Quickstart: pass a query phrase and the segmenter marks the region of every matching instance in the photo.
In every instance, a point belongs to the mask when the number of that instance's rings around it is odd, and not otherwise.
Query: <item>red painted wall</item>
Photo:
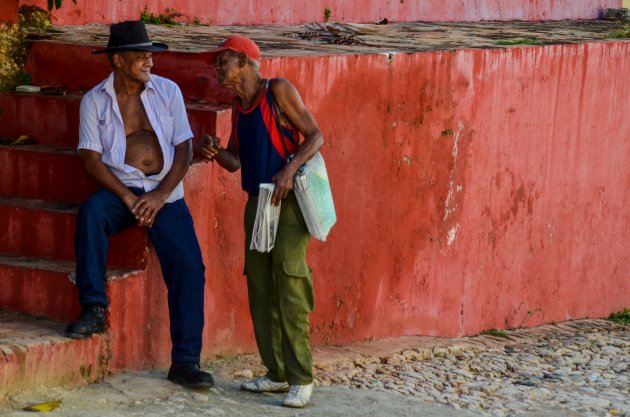
[[[330,20],[344,22],[375,22],[387,17],[391,21],[467,21],[492,20],[542,20],[587,19],[597,18],[604,8],[620,8],[623,0],[592,0],[586,1],[564,0],[436,0],[390,0],[386,1],[374,0],[351,1],[341,0],[288,1],[278,0],[268,0],[264,2],[212,0],[192,0],[184,3],[167,0],[77,0],[75,5],[71,0],[65,0],[61,8],[52,12],[57,25],[80,25],[90,23],[109,23],[118,21],[138,19],[145,6],[154,14],[166,13],[168,8],[173,8],[183,14],[182,20],[192,22],[196,17],[203,23],[226,25],[281,24],[298,24],[316,21],[322,23],[325,19],[325,9],[330,8]],[[47,8],[47,0],[19,0],[19,4],[33,4],[43,8]]]
[[[318,301],[312,330],[317,341],[344,342],[355,339],[416,334],[451,336],[475,333],[483,329],[528,326],[580,317],[603,317],[630,304],[630,208],[630,152],[628,107],[630,43],[619,42],[490,50],[472,50],[394,55],[391,61],[384,55],[268,59],[261,68],[266,75],[283,74],[296,83],[323,129],[327,141],[323,152],[329,165],[340,220],[326,244],[314,242],[311,253]]]
[[[16,23],[17,21],[18,10],[19,4],[18,6],[19,0],[3,0],[0,3],[0,23]]]
[[[630,42],[601,42],[588,44],[407,54],[265,58],[260,68],[265,76],[285,76],[296,84],[325,134],[324,154],[329,167],[339,220],[326,243],[313,241],[308,260],[315,271],[316,309],[311,321],[314,343],[339,343],[368,338],[419,334],[446,336],[472,334],[487,328],[518,327],[582,317],[602,317],[630,305],[630,208],[630,152],[628,107]],[[210,164],[200,164],[186,177],[188,197],[207,265],[208,343],[209,349],[249,348],[251,343],[242,270],[243,235],[242,220],[243,195],[238,174],[231,175]],[[154,72],[171,76],[187,91],[205,71],[199,56],[180,54],[177,69],[155,61]],[[36,81],[43,74],[33,71],[47,55],[36,43],[32,51],[30,72]],[[100,67],[94,56],[86,54],[80,70],[87,73]],[[84,79],[70,71],[51,71],[60,76]],[[192,62],[196,71],[183,71]],[[208,99],[224,94],[212,91]]]

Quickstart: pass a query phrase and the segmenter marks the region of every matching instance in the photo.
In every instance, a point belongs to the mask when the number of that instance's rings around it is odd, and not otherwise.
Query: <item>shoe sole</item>
[[[289,386],[284,387],[276,389],[267,389],[263,390],[259,389],[249,389],[245,387],[241,386],[240,389],[244,391],[258,393],[263,393],[268,392],[270,393],[287,392],[289,391]]]
[[[306,403],[302,405],[292,404],[284,403],[283,401],[282,405],[289,408],[303,408],[309,403]]]
[[[168,380],[179,385],[181,385],[190,388],[212,388],[216,385],[212,382],[189,383],[184,380],[181,380],[177,378],[167,377]]]

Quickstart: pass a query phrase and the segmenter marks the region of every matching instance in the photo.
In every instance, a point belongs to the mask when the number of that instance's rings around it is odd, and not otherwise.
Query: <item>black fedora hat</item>
[[[134,51],[157,52],[164,51],[168,49],[167,45],[163,43],[155,42],[150,41],[143,21],[127,21],[110,25],[110,34],[108,44],[105,49],[94,51],[93,54],[121,51]]]

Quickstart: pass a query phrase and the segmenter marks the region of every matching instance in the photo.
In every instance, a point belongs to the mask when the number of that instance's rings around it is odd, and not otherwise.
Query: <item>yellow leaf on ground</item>
[[[62,402],[62,399],[58,399],[52,401],[33,405],[23,408],[27,411],[44,412],[52,411],[59,407]]]

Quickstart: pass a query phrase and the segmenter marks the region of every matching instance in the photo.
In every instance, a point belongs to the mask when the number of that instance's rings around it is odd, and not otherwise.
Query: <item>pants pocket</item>
[[[311,312],[314,310],[314,299],[311,270],[304,260],[300,259],[298,260],[286,260],[282,262],[282,272],[278,278],[280,308],[288,312],[298,313]]]

